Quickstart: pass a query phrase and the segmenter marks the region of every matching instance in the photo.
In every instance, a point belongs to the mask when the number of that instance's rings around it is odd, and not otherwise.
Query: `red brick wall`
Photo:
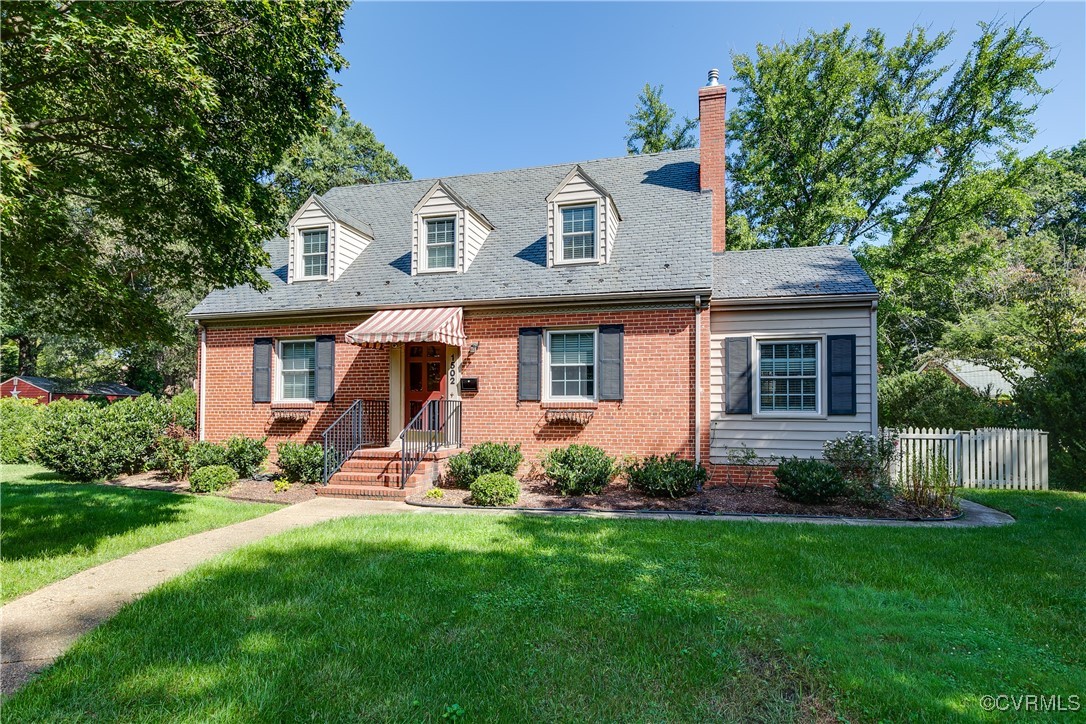
[[[486,440],[520,442],[527,460],[536,461],[542,451],[576,442],[601,446],[615,456],[677,453],[684,458],[693,459],[695,401],[694,388],[694,310],[691,304],[682,308],[518,315],[465,312],[465,332],[470,342],[480,344],[476,352],[463,358],[461,377],[479,377],[479,392],[463,395],[463,441],[466,446]],[[270,449],[283,440],[302,442],[319,441],[321,433],[356,399],[389,399],[389,357],[387,349],[367,349],[346,343],[342,335],[358,323],[349,321],[250,327],[208,327],[207,332],[207,358],[198,362],[206,366],[205,439],[219,442],[237,433],[253,437],[268,435]],[[519,327],[596,326],[600,324],[624,324],[624,401],[598,401],[587,425],[546,421],[546,402],[517,402],[517,342]],[[316,403],[307,421],[275,420],[270,403],[252,403],[252,346],[255,338],[310,336],[336,334],[336,396],[333,403]],[[706,464],[709,446],[709,311],[700,312],[702,357],[701,384],[701,453]]]
[[[776,479],[774,472],[776,466],[755,466],[725,465],[706,465],[710,476],[706,487],[718,487],[728,485],[736,486],[742,485],[776,486]]]
[[[275,445],[285,440],[300,442],[319,441],[322,432],[356,399],[388,399],[389,385],[388,350],[364,348],[344,342],[344,334],[358,324],[360,320],[321,323],[227,328],[210,326],[207,331],[206,396],[204,430],[206,440],[222,441],[235,434],[257,437],[269,435],[268,445],[274,454]],[[326,335],[337,337],[335,361],[335,397],[332,403],[315,402],[307,420],[302,421],[273,419],[271,403],[253,403],[252,398],[252,352],[254,339],[260,337],[275,338]],[[277,370],[277,363],[273,355],[273,380]]]
[[[725,177],[725,123],[726,89],[723,85],[699,88],[700,148],[700,185],[703,190],[712,190],[712,247],[714,252],[723,252],[725,248],[726,222]]]
[[[694,311],[691,307],[657,310],[503,316],[469,312],[465,316],[465,331],[469,341],[480,344],[477,352],[464,358],[461,375],[479,378],[479,393],[463,395],[463,433],[465,446],[482,441],[520,442],[527,460],[536,460],[542,451],[575,443],[598,445],[615,456],[677,453],[684,458],[693,458],[694,377],[693,373]],[[596,326],[600,324],[624,324],[624,401],[599,401],[589,422],[583,426],[568,422],[546,422],[546,403],[517,401],[517,344],[519,327]],[[702,374],[704,420],[703,455],[708,446],[708,364]],[[708,312],[704,312],[703,347],[708,350]]]

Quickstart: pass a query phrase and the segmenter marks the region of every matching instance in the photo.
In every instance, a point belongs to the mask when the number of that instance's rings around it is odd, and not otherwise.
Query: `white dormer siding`
[[[287,278],[288,283],[304,281],[333,281],[341,276],[355,259],[361,254],[372,240],[372,236],[344,220],[325,202],[314,194],[302,206],[289,222],[288,231],[289,244]],[[327,232],[327,274],[307,277],[304,264],[304,240],[307,232],[322,231]]]
[[[611,196],[590,178],[580,167],[576,166],[567,175],[554,191],[548,196],[547,257],[547,267],[575,264],[603,264],[610,261],[621,218]],[[586,258],[566,258],[563,252],[563,210],[585,208],[591,208],[592,230],[594,237],[594,256]],[[576,228],[579,232],[583,227],[583,222]]]
[[[411,275],[434,273],[462,273],[467,270],[493,228],[487,219],[470,207],[444,183],[438,180],[427,192],[413,210],[412,233],[412,256]],[[455,266],[432,269],[428,267],[426,245],[428,234],[428,222],[450,219],[455,220]]]

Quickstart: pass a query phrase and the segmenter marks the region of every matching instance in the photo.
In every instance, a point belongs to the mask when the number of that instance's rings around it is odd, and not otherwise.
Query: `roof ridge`
[[[571,168],[578,165],[609,161],[658,157],[673,154],[682,154],[697,150],[697,146],[692,148],[671,150],[648,154],[630,154],[592,159],[534,166],[518,167],[489,171],[442,176],[385,181],[378,183],[361,183],[337,186],[328,189],[324,195],[339,189],[369,188],[414,183],[428,183],[432,185],[439,181],[443,181],[509,173],[521,171],[536,171],[554,168]]]

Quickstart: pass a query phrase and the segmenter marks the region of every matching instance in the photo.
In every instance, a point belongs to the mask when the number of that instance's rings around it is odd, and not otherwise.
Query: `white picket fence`
[[[896,461],[896,475],[907,477],[915,471],[928,469],[937,461],[945,462],[952,481],[963,487],[1038,490],[1048,490],[1048,433],[1040,430],[1004,428],[987,428],[964,431],[924,428],[909,428],[891,431],[897,436],[899,454]]]

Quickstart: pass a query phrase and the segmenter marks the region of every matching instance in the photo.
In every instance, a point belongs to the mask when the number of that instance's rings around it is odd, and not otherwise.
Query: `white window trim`
[[[547,402],[577,402],[594,403],[598,401],[599,391],[599,359],[598,348],[599,336],[597,327],[577,327],[573,328],[561,328],[545,329],[545,334],[543,354],[543,390],[542,401]],[[593,396],[589,397],[579,396],[556,396],[552,395],[551,378],[551,338],[553,334],[566,334],[568,333],[591,333],[593,337]]]
[[[281,403],[315,402],[315,396],[311,398],[287,398],[283,396],[283,360],[282,347],[284,343],[310,342],[314,343],[314,391],[316,387],[316,337],[294,337],[277,339],[275,345],[275,387],[274,402]]]
[[[600,200],[590,201],[567,202],[560,204],[556,203],[554,250],[554,265],[571,265],[600,264],[600,240],[601,236],[600,213]],[[594,257],[587,259],[576,259],[568,260],[564,259],[564,240],[562,212],[566,209],[590,207],[595,208],[593,239]]]
[[[332,242],[333,236],[331,224],[318,225],[303,227],[296,227],[295,254],[295,266],[294,281],[326,281],[331,277],[332,263]],[[325,231],[326,235],[326,275],[305,276],[304,232]]]
[[[459,211],[452,214],[445,213],[420,216],[419,227],[419,249],[418,272],[428,274],[451,273],[458,273],[460,247],[461,241],[460,237],[461,215]],[[454,264],[450,267],[429,268],[427,239],[429,222],[452,220],[454,225],[453,258]]]
[[[793,418],[812,419],[825,418],[824,401],[826,380],[824,366],[824,336],[783,336],[763,335],[752,337],[752,384],[754,400],[753,416],[767,418]],[[816,406],[814,411],[784,410],[775,410],[761,411],[761,390],[760,360],[762,343],[782,344],[793,343],[810,343],[815,342],[815,382],[816,386],[815,397]]]

